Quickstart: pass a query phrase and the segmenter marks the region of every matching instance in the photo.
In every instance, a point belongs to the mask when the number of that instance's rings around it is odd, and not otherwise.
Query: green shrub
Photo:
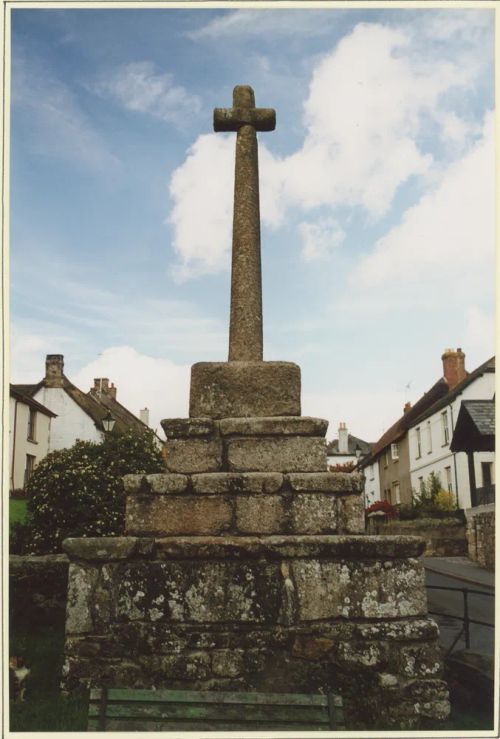
[[[102,443],[78,442],[71,448],[52,452],[39,463],[29,480],[27,487],[30,497],[28,509],[31,515],[30,531],[31,535],[30,551],[36,553],[57,552],[61,550],[61,542],[68,537],[80,537],[118,535],[123,534],[125,497],[122,476],[128,473],[151,473],[164,471],[161,454],[155,444],[153,433],[129,431],[121,435],[108,435]]]

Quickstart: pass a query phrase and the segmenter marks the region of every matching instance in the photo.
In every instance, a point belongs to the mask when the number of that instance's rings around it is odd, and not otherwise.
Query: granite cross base
[[[80,685],[207,690],[232,690],[274,692],[342,692],[348,729],[419,728],[449,715],[447,687],[442,678],[435,623],[427,617],[423,564],[418,558],[424,544],[417,537],[340,536],[336,535],[272,536],[188,536],[67,539],[64,547],[70,559],[64,686],[68,690]]]

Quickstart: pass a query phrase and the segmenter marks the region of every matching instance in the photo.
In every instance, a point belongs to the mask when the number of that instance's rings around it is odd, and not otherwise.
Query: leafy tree
[[[154,434],[150,431],[140,432],[130,430],[120,435],[107,435],[102,443],[78,442],[70,448],[52,452],[39,463],[28,482],[27,488],[30,498],[28,505],[28,541],[23,548],[34,553],[56,552],[61,550],[61,542],[67,537],[119,535],[123,533],[125,498],[122,476],[129,473],[140,473],[145,474],[164,471],[160,450],[156,447]]]

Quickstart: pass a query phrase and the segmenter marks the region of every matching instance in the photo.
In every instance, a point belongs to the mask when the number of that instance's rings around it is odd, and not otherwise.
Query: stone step
[[[183,438],[195,438],[215,436],[307,436],[325,437],[328,426],[328,421],[324,419],[304,416],[270,416],[266,417],[226,418],[215,420],[208,418],[181,418],[165,419],[160,422],[168,440],[169,439]]]

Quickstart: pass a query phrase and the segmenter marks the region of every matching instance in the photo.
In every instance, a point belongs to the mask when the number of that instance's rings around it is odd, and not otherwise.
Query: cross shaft
[[[262,302],[258,155],[256,131],[267,131],[275,129],[275,111],[271,109],[256,109],[253,90],[248,86],[236,86],[233,92],[233,109],[214,109],[214,131],[237,131],[235,169],[232,256],[230,324],[229,337],[229,361],[263,361]]]

